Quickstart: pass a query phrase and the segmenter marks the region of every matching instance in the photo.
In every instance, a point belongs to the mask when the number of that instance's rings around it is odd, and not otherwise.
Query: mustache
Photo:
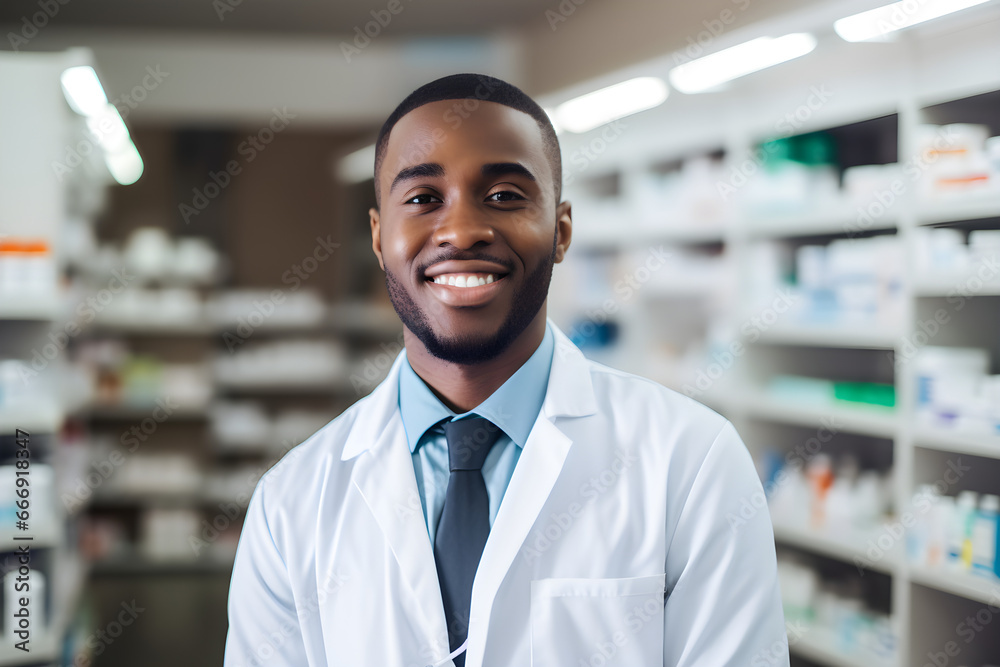
[[[470,261],[475,260],[491,262],[504,266],[509,272],[513,272],[513,269],[508,261],[494,255],[478,252],[461,251],[457,252],[449,252],[436,257],[422,264],[418,269],[420,275],[425,275],[427,270],[433,265],[442,262],[451,260],[464,261]]]

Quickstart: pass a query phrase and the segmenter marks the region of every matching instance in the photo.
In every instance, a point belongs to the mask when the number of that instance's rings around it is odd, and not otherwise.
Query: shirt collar
[[[474,413],[489,420],[496,425],[519,447],[523,447],[540,410],[545,396],[554,348],[554,338],[547,321],[542,342],[526,362],[491,395],[474,409],[459,415],[448,408],[416,373],[406,358],[401,366],[399,380],[398,404],[411,453],[415,452],[422,436],[429,428],[445,418],[463,417]]]

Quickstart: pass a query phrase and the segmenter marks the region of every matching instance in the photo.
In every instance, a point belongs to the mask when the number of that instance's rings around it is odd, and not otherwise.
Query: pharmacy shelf
[[[679,275],[646,283],[642,287],[642,296],[653,298],[684,298],[697,297],[710,298],[712,294],[721,292],[724,286],[724,282],[721,275],[711,276],[700,276],[696,275],[690,276]]]
[[[909,571],[910,580],[915,583],[980,603],[996,605],[1000,597],[1000,577],[987,577],[964,572],[954,572],[939,568],[933,568],[910,566]]]
[[[797,402],[769,397],[763,389],[751,389],[743,392],[742,409],[751,417],[781,423],[818,428],[824,427],[834,432],[848,432],[885,438],[892,438],[897,434],[900,422],[897,414],[893,409],[880,406],[855,406],[844,403],[819,404],[808,402]]]
[[[295,395],[293,394],[332,393],[351,391],[350,381],[338,375],[333,377],[314,379],[288,378],[280,378],[253,380],[216,380],[216,387],[221,391],[232,393]]]
[[[58,318],[63,306],[63,298],[57,294],[45,294],[34,296],[24,296],[4,295],[0,300],[0,321],[50,321]]]
[[[39,434],[50,434],[58,432],[62,425],[64,416],[62,410],[57,406],[32,405],[21,408],[10,408],[0,409],[0,435],[14,435],[18,428],[32,435]]]
[[[879,533],[873,533],[870,537],[858,534],[852,535],[833,535],[827,532],[775,522],[773,528],[776,541],[781,544],[858,566],[864,565],[863,569],[868,569],[891,575],[897,574],[899,558],[898,551],[888,553],[878,559],[870,559],[867,553],[869,540],[877,538]]]
[[[329,309],[328,325],[331,330],[337,333],[371,336],[377,338],[389,338],[402,335],[403,327],[394,309],[390,307],[375,305],[368,302],[358,301],[343,301],[331,305]]]
[[[188,492],[181,492],[145,491],[141,492],[129,491],[119,491],[95,493],[91,498],[90,502],[94,507],[109,508],[126,508],[138,506],[175,507],[187,507],[203,505],[213,502],[201,492],[196,490]]]
[[[141,420],[151,417],[154,410],[164,410],[158,404],[152,403],[147,405],[107,405],[93,406],[81,409],[81,414],[86,414],[91,421],[128,421]],[[165,421],[196,421],[208,419],[208,410],[207,406],[184,405],[171,409]]]
[[[87,330],[95,333],[152,336],[205,336],[215,333],[216,327],[202,319],[186,318],[162,319],[119,319],[97,318]]]
[[[751,238],[795,238],[799,237],[840,235],[849,236],[858,234],[863,229],[859,224],[857,209],[844,202],[839,202],[831,206],[816,210],[805,210],[793,213],[778,213],[767,216],[750,216],[745,225],[747,233]],[[898,224],[896,216],[886,215],[863,228],[864,231],[894,230]]]
[[[95,576],[147,576],[201,574],[219,574],[231,571],[234,563],[234,556],[230,557],[172,558],[153,559],[143,556],[136,555],[129,557],[111,557],[95,561],[91,564],[91,573]]]
[[[603,249],[640,247],[651,244],[698,245],[712,245],[724,243],[727,235],[728,225],[712,224],[694,224],[687,226],[666,223],[658,226],[648,225],[633,225],[624,229],[619,225],[608,225],[574,228],[572,242],[582,247]]]
[[[934,224],[994,218],[1000,218],[1000,195],[973,197],[967,195],[949,202],[934,202],[921,207],[917,214],[917,219],[920,224]]]
[[[238,322],[214,323],[201,320],[192,321],[186,320],[161,321],[142,320],[96,320],[90,330],[96,333],[136,336],[162,337],[175,336],[182,337],[187,336],[194,337],[221,336],[226,333],[239,335],[237,330],[242,324]],[[322,334],[327,331],[326,321],[322,318],[316,321],[282,321],[268,320],[257,326],[252,327],[252,335]]]
[[[1000,436],[976,435],[938,429],[922,429],[915,437],[915,444],[922,448],[966,454],[996,459],[1000,459]]]
[[[761,333],[758,343],[837,348],[854,348],[861,349],[892,350],[903,335],[902,330],[894,330],[881,326],[868,327],[835,325],[831,326],[798,324],[778,324]]]
[[[294,320],[279,320],[269,319],[258,326],[252,327],[251,336],[286,336],[299,335],[303,336],[329,334],[327,318],[314,321]],[[217,323],[211,333],[216,336],[227,334],[238,336],[241,323],[237,322]]]
[[[1000,296],[1000,274],[991,267],[984,267],[989,270],[983,272],[984,280],[973,270],[948,276],[940,274],[930,277],[924,276],[914,281],[913,288],[915,296],[922,297],[950,297],[969,298],[977,296]]]
[[[826,665],[830,667],[895,667],[896,661],[886,657],[880,656],[859,647],[853,647],[849,652],[846,648],[839,645],[833,632],[826,628],[808,625],[801,635],[789,639],[789,650],[793,654],[819,664]]]

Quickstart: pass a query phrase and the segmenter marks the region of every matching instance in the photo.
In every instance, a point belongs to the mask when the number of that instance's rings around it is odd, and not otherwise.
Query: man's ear
[[[557,205],[556,214],[556,231],[557,235],[554,262],[558,263],[562,261],[569,246],[571,241],[572,232],[571,203],[568,201],[564,201]]]
[[[380,212],[374,207],[369,209],[372,238],[372,247],[374,252],[383,271],[385,271],[385,267],[381,250],[380,227]]]

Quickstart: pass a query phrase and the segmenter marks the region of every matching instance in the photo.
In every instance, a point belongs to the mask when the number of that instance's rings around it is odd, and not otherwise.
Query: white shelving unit
[[[0,236],[45,241],[51,249],[57,275],[63,274],[63,226],[68,216],[89,217],[111,179],[100,163],[101,150],[90,150],[91,158],[60,174],[52,165],[65,162],[69,149],[89,142],[83,119],[72,112],[66,102],[60,84],[60,74],[68,67],[91,64],[91,55],[87,50],[73,50],[61,53],[22,53],[0,52],[0,87],[5,91],[0,109],[0,143],[5,147],[0,166]],[[62,658],[85,588],[88,566],[70,539],[78,514],[65,508],[56,487],[47,501],[54,509],[53,521],[40,526],[37,513],[29,518],[33,571],[45,571],[50,613],[43,633],[38,599],[33,600],[32,615],[38,614],[27,652],[20,650],[6,637],[0,645],[0,666],[54,663]],[[27,431],[32,465],[49,464],[58,470],[65,463],[58,458],[57,446],[66,416],[76,408],[61,389],[61,360],[47,353],[32,379],[39,391],[16,387],[32,397],[30,404],[4,404],[11,396],[0,399],[0,436],[13,440],[18,430]],[[49,332],[58,332],[66,322],[65,309],[68,300],[57,283],[50,288],[37,288],[33,294],[0,288],[0,359],[16,360],[28,367],[50,341]],[[4,526],[0,551],[11,552],[27,542],[12,540],[13,526]],[[43,503],[39,497],[31,496],[32,509]],[[39,447],[44,440],[51,445]]]
[[[340,340],[351,337],[380,342],[390,341],[402,328],[393,310],[360,301],[346,300],[327,305],[315,322],[283,321],[278,315],[254,328],[247,345],[297,339]],[[127,316],[95,319],[80,335],[81,339],[123,339],[143,348],[147,356],[155,356],[179,346],[189,353],[194,343],[206,355],[202,362],[211,369],[213,355],[225,350],[223,333],[235,331],[237,323],[216,321],[206,316],[172,321],[168,324]],[[250,378],[232,378],[218,372],[210,375],[212,401],[250,400],[267,405],[304,399],[313,404],[329,399],[332,403],[355,393],[350,377],[365,372],[360,363],[347,363],[340,373],[314,377],[300,377],[257,374]],[[104,511],[121,511],[125,516],[155,508],[180,508],[217,513],[220,503],[240,504],[240,498],[184,488],[173,491],[137,490],[130,491],[98,490],[89,500],[90,507]],[[134,556],[109,556],[93,562],[93,574],[103,576],[135,575],[156,577],[165,573],[209,572],[228,577],[233,559],[216,553],[159,559],[146,556],[133,544]],[[215,440],[206,427],[212,418],[213,405],[211,401],[201,405],[187,405],[171,410],[168,420],[171,424],[191,427],[204,434],[207,455],[198,464],[224,468],[234,462],[252,462],[263,474],[265,462],[275,460],[277,442],[270,442],[267,436],[253,446],[228,446]],[[109,425],[134,424],[150,416],[151,405],[82,405],[76,415],[89,421],[93,430],[102,430]],[[202,294],[204,304],[229,295],[223,287],[210,287]],[[156,444],[160,451],[179,451],[178,444],[168,433]],[[253,489],[252,483],[244,489],[244,503]],[[331,405],[328,418],[332,419],[336,412]]]
[[[662,107],[623,119],[625,130],[612,141],[601,139],[599,129],[584,135],[561,135],[564,169],[575,176],[562,196],[574,204],[574,239],[565,263],[554,274],[548,313],[567,331],[582,320],[608,318],[620,325],[619,343],[594,355],[605,363],[650,377],[679,390],[692,385],[675,363],[658,363],[660,348],[679,349],[678,336],[705,340],[708,316],[728,321],[735,332],[747,321],[753,243],[760,241],[824,242],[882,231],[898,235],[908,254],[899,326],[807,327],[780,319],[751,340],[740,338],[744,350],[694,396],[734,420],[753,454],[760,452],[753,424],[767,423],[769,429],[817,429],[832,419],[839,432],[891,451],[895,509],[904,508],[932,465],[953,453],[975,458],[983,470],[1000,470],[1000,438],[921,429],[915,418],[915,377],[912,363],[892,374],[897,398],[895,409],[779,400],[765,394],[760,359],[792,359],[804,348],[819,362],[834,363],[845,355],[868,355],[873,360],[899,354],[913,338],[925,299],[946,299],[965,276],[917,275],[913,268],[914,236],[918,227],[951,223],[1000,229],[1000,195],[925,206],[912,181],[888,212],[870,223],[860,222],[856,205],[844,201],[791,214],[763,216],[741,209],[720,225],[692,217],[686,229],[672,224],[657,232],[644,225],[640,192],[652,169],[665,163],[721,152],[727,174],[737,174],[752,158],[754,144],[767,139],[843,127],[894,115],[900,164],[915,154],[917,126],[927,123],[987,122],[962,116],[971,98],[992,107],[994,136],[1000,127],[1000,8],[993,3],[942,22],[903,33],[891,44],[849,44],[831,34],[832,19],[851,13],[828,3],[759,27],[759,35],[811,29],[821,40],[814,54],[736,81],[720,92],[687,97],[675,91]],[[900,648],[895,660],[845,652],[820,628],[790,642],[792,656],[832,667],[901,667],[918,664],[968,615],[1000,598],[1000,579],[910,566],[901,545],[869,568],[891,579],[891,615]],[[608,294],[614,307],[595,297],[590,303],[576,300],[584,273],[576,265],[602,255],[624,274],[638,266],[644,249],[661,245],[683,251],[721,245],[723,265],[735,275],[728,300],[719,301],[713,289],[656,290],[642,285],[626,294]],[[849,565],[866,554],[869,536],[823,533],[775,524],[778,545]],[[985,319],[991,330],[945,335],[928,344],[993,347],[1000,338],[1000,319]],[[1000,663],[1000,644],[984,635],[958,658],[958,664]],[[999,275],[975,290],[982,308],[1000,313]],[[619,80],[639,74],[665,74],[671,63],[666,59],[614,74]],[[808,107],[807,97],[818,85],[830,92],[825,103]],[[982,474],[983,492],[1000,493],[1000,476]],[[593,196],[615,181],[611,196]],[[788,373],[786,361],[775,372]]]

